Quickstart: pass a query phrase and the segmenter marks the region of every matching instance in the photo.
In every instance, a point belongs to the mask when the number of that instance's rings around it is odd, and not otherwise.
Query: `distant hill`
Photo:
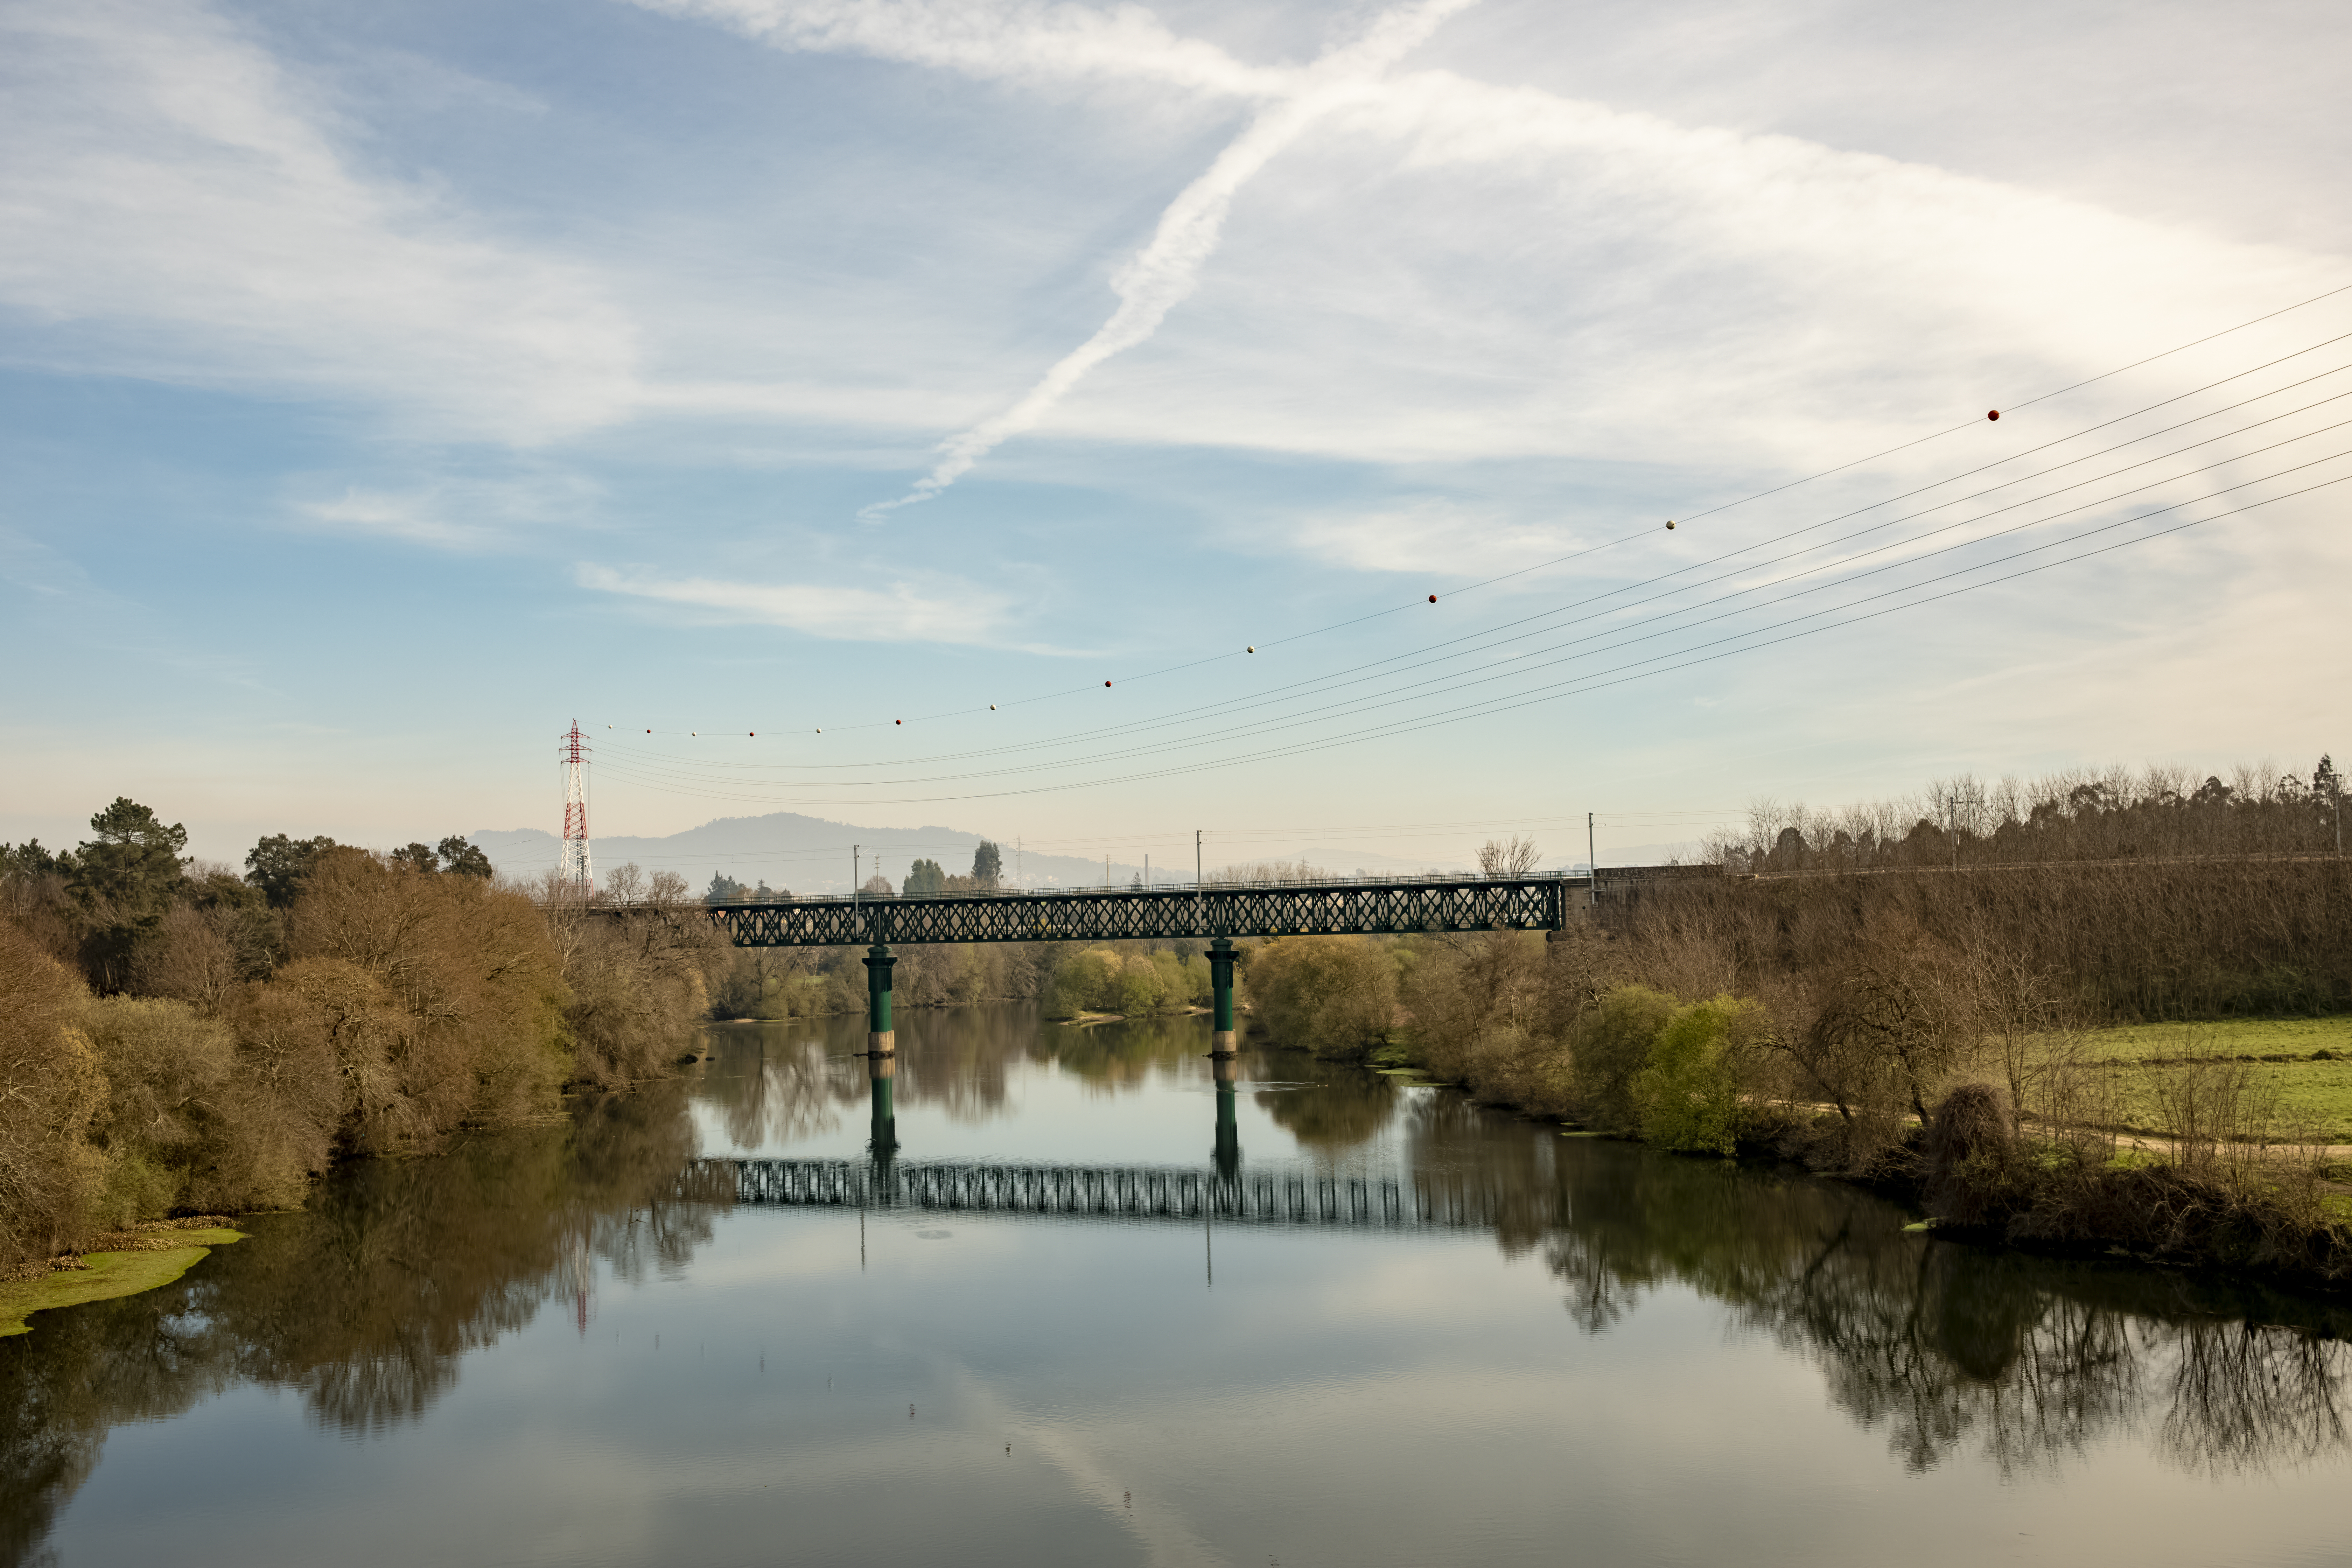
[[[600,873],[627,863],[680,873],[698,892],[719,871],[745,885],[801,893],[846,892],[850,889],[852,846],[858,847],[858,874],[865,878],[878,869],[897,884],[917,857],[936,859],[950,874],[967,872],[982,835],[936,826],[904,828],[861,826],[786,812],[722,819],[664,837],[616,837],[592,839],[593,861]],[[1103,860],[1019,850],[1008,840],[1001,842],[1005,877],[1033,887],[1100,887],[1106,879]],[[555,868],[560,837],[541,829],[483,830],[468,836],[501,871],[526,877]],[[1298,851],[1263,858],[1307,863],[1336,874],[1396,875],[1465,868],[1363,850],[1309,847]],[[1605,851],[1603,864],[1650,864],[1690,854],[1696,846],[1654,844]],[[1141,865],[1113,859],[1108,871],[1113,885],[1125,886],[1142,871]],[[1190,878],[1189,856],[1181,863],[1156,863],[1153,874]],[[1547,869],[1582,870],[1583,857],[1544,864]],[[1238,858],[1222,853],[1212,868]]]
[[[678,872],[698,891],[719,871],[750,887],[764,880],[773,889],[803,893],[847,892],[851,888],[853,846],[858,847],[857,875],[869,878],[877,868],[895,883],[902,881],[915,858],[934,858],[950,874],[968,872],[982,835],[934,826],[906,828],[861,826],[791,813],[775,813],[757,816],[723,818],[663,837],[614,837],[591,839],[593,862],[600,873],[626,863]],[[526,877],[555,868],[562,842],[556,835],[530,828],[470,834],[499,870]],[[1019,854],[1010,840],[1002,843],[1004,872],[1009,882],[1018,868],[1028,885],[1039,887],[1101,886],[1105,876],[1104,862],[1058,855]],[[1109,872],[1114,882],[1124,885],[1141,867],[1113,861]]]

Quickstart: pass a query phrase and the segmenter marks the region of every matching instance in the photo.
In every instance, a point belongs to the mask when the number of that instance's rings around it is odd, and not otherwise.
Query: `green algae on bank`
[[[246,1234],[225,1226],[180,1232],[186,1244],[162,1249],[85,1254],[83,1269],[58,1269],[38,1279],[0,1285],[0,1338],[30,1332],[29,1316],[38,1311],[136,1294],[172,1283],[216,1247],[244,1239]]]

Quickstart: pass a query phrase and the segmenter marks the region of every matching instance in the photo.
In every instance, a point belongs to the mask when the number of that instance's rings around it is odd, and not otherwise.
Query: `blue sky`
[[[553,737],[576,716],[599,740],[593,826],[638,836],[776,808],[884,826],[941,823],[1087,855],[1181,859],[1200,826],[1234,859],[1336,842],[1432,861],[1522,826],[1570,860],[1591,809],[1618,843],[1672,841],[1762,796],[1824,803],[1914,789],[1931,777],[2127,761],[2310,763],[2347,746],[2341,625],[2352,443],[2352,293],[2333,296],[2041,403],[2025,402],[2352,283],[2343,6],[1432,4],[1112,6],[872,0],[295,5],[98,0],[0,6],[0,838],[70,842],[115,794],[148,801],[224,858],[275,830],[373,843],[561,822]],[[1894,613],[1785,642],[1787,617],[1849,603]],[[2004,583],[1989,579],[2117,542],[2127,547]]]

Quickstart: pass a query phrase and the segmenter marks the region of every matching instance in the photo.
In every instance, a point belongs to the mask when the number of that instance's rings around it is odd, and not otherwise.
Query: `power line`
[[[1219,703],[1203,705],[1189,710],[1181,710],[1177,715],[1165,715],[1154,720],[1130,721],[1129,724],[1108,727],[1076,737],[1021,743],[995,748],[984,748],[962,753],[950,753],[943,757],[904,759],[895,764],[902,767],[921,762],[961,760],[964,758],[1007,754],[1036,750],[1047,746],[1078,739],[1104,740],[1124,733],[1129,733],[1159,727],[1174,719],[1190,715],[1218,714],[1227,715],[1266,706],[1276,699],[1273,694],[1287,690],[1296,691],[1310,688],[1318,688],[1325,691],[1335,689],[1335,684],[1360,684],[1361,681],[1340,681],[1341,677],[1395,664],[1413,657],[1415,653],[1426,653],[1493,636],[1514,626],[1526,626],[1535,622],[1550,620],[1572,609],[1604,601],[1622,594],[1666,581],[1689,571],[1735,559],[1773,543],[1795,537],[1811,530],[1808,528],[1787,532],[1773,540],[1762,541],[1737,551],[1727,552],[1706,561],[1698,562],[1672,573],[1650,579],[1643,583],[1631,584],[1531,616],[1474,634],[1469,634],[1404,654],[1392,656],[1325,676],[1290,683],[1286,686],[1271,689],[1270,692],[1261,693],[1253,698],[1232,699]],[[2352,392],[2321,400],[2266,419],[2253,422],[2229,432],[2151,458],[2060,489],[2007,505],[1943,527],[1924,531],[1896,542],[1845,557],[1843,561],[1822,563],[1786,577],[1751,585],[1726,597],[1737,597],[1814,572],[1827,570],[1908,544],[1915,543],[1962,527],[1966,527],[2022,506],[2032,505],[2053,496],[2128,472],[2135,468],[2145,467],[2149,463],[2162,461],[2219,440],[2243,434],[2264,425],[2322,406],[2326,403],[2339,401],[2345,396],[2352,396]],[[1927,515],[1948,506],[1959,504],[2030,479],[2058,471],[2066,467],[2136,445],[2137,441],[2129,442],[2054,466],[2037,474],[2025,475],[1967,497],[1959,497],[1903,518],[1892,519],[1862,530],[1766,561],[1754,563],[1739,570],[1748,570],[1756,565],[1768,565],[1779,561],[1790,560],[1815,550],[1835,544]],[[2305,432],[2287,442],[2274,443],[2272,447],[2258,448],[2251,452],[2234,453],[2231,458],[2175,475],[2155,483],[2171,483],[2249,458],[2296,440],[2305,439],[2331,429],[2341,428],[2342,421],[2338,425],[2324,426],[2317,430]],[[1707,579],[1703,579],[1661,595],[1656,595],[1646,600],[1637,600],[1618,608],[1624,609],[1670,597],[1674,595],[1737,575],[1738,572],[1727,572]],[[792,767],[792,771],[820,771],[855,767],[867,768],[890,766],[892,763],[871,762],[858,764],[840,763],[788,765],[764,764],[767,769],[779,770],[783,767]],[[1491,651],[1495,648],[1536,634],[1532,632],[1498,642],[1486,642],[1483,647],[1465,649],[1458,653],[1444,656],[1446,659],[1465,657],[1471,653]],[[1720,598],[1696,605],[1689,605],[1652,617],[1652,620],[1687,614],[1693,609],[1705,607],[1708,604],[1722,603],[1724,599]],[[2090,504],[2105,504],[2138,492],[2138,489],[2155,488],[2151,485],[2120,492]],[[2027,526],[2033,526],[2086,509],[2079,507],[2065,511],[2046,516]],[[1967,543],[1979,542],[2016,531],[2012,529],[2000,531],[1992,534],[1980,536],[1976,540],[1965,542],[1956,548],[1964,548]],[[2148,437],[2138,438],[2144,440],[2183,427],[2187,424],[2200,422],[2205,416],[2199,420],[2186,421],[2162,431],[2151,432]],[[1408,666],[1407,669],[1425,667],[1427,663],[1444,662],[1444,659],[1423,661],[1421,665]],[[1572,625],[1594,618],[1589,616],[1567,624]],[[748,764],[716,764],[740,769]],[[1928,558],[1927,556],[1915,556],[1907,559],[1913,561]],[[2347,366],[2325,374],[2337,374]],[[1939,551],[1929,553],[1943,553],[1947,552]],[[1647,624],[1638,621],[1635,625]],[[1375,677],[1364,677],[1367,680]],[[1554,647],[1567,645],[1553,645]]]
[[[1916,608],[2086,559],[2113,552],[2351,480],[2352,476],[2344,476],[2163,529],[2138,538],[2122,541],[1994,578],[1762,641],[1749,639],[1896,594],[1912,593],[1938,583],[2076,542],[2084,537],[2215,499],[2211,495],[2158,509],[2085,534],[2021,552],[1999,561],[1960,568],[1931,579],[1766,627],[1754,628],[1697,646],[1701,648],[1742,642],[1745,646],[1688,658],[1697,648],[1682,649],[1629,665],[1563,680],[1532,693],[1486,700],[1449,711],[1402,720],[1309,742],[1209,759],[1125,775],[993,791],[899,798],[873,804],[923,804],[1062,792],[1172,776],[1324,751],[1491,716],[1727,658]],[[2247,484],[2265,482],[2276,474]],[[2352,453],[2331,454],[2331,459]]]
[[[2034,405],[2213,342],[2352,290],[2352,284],[2347,284],[2081,381],[2008,405],[2012,411]],[[1685,521],[1696,521],[1782,493],[1986,423],[1984,418],[1973,418],[1862,458],[1685,516]],[[1652,537],[1654,531],[1646,527],[1584,549],[1447,591],[1452,595],[1466,593],[1612,549],[1639,538]],[[1271,647],[1318,637],[1399,613],[1434,599],[1433,595],[1269,641],[1265,646]],[[920,724],[946,718],[964,716],[982,710],[976,706],[918,715],[911,720],[867,721],[829,726],[840,733],[868,729],[902,727],[908,722]],[[1116,679],[1137,682],[1240,657],[1230,651]],[[2218,385],[2282,363],[2284,359],[2272,361],[2131,414],[2089,428],[2095,431]],[[1020,707],[1098,689],[1091,684],[1071,688],[990,705],[993,708]],[[2292,358],[2344,339],[2340,336],[2283,357]],[[2000,460],[2006,462],[2047,447],[2043,447]],[[1998,463],[1967,472],[1981,472]]]
[[[1710,600],[1659,612],[1626,626],[1621,626],[1605,632],[1591,634],[1529,651],[1517,658],[1527,659],[1592,641],[1597,636],[1612,638],[1604,647],[1566,656],[1567,659],[1589,657],[1592,654],[1694,628],[1697,625],[1705,625],[1810,594],[1822,592],[1889,571],[1898,570],[1958,551],[1970,548],[2100,506],[2109,505],[2126,497],[2187,479],[2242,461],[2250,457],[2302,440],[2352,423],[2348,419],[2317,431],[2307,432],[2251,453],[2242,454],[2113,494],[2053,513],[2045,514],[1990,533],[1979,535],[1931,551],[1908,555],[1900,560],[1842,577],[1832,577],[1773,599],[1709,617],[1706,620],[1680,626],[1667,626],[1655,631],[1642,632],[1641,628],[1688,616],[1698,611],[1749,596],[1767,588],[1814,575],[1926,540],[1958,528],[1968,527],[2019,507],[2032,505],[2090,483],[2094,483],[2146,464],[2134,464],[2091,480],[2087,480],[2000,508],[1900,541],[1856,552],[1839,561],[1822,563],[1805,567],[1780,578],[1752,584]],[[780,787],[791,787],[796,783],[799,788],[839,789],[877,787],[903,787],[908,784],[947,782],[965,778],[1003,776],[1041,770],[1074,767],[1149,754],[1204,738],[1212,742],[1245,738],[1275,727],[1292,727],[1304,722],[1312,722],[1372,708],[1394,706],[1397,702],[1416,700],[1403,695],[1418,688],[1436,686],[1443,691],[1461,690],[1468,687],[1517,679],[1533,669],[1547,668],[1565,660],[1552,659],[1539,664],[1516,662],[1512,668],[1500,671],[1437,676],[1402,687],[1391,687],[1387,691],[1326,706],[1320,712],[1296,713],[1258,721],[1238,730],[1231,728],[1221,729],[1205,736],[1181,736],[1171,740],[1091,753],[1087,755],[1032,763],[992,771],[981,770],[939,774],[834,781],[780,781]],[[636,781],[660,785],[668,776],[698,777],[693,774],[680,774],[674,769],[651,770],[625,765],[621,771]],[[2336,453],[2249,480],[2219,493],[2223,494],[2261,483],[2347,454]],[[1232,705],[1231,710],[1245,710],[1251,707],[1265,707],[1277,699],[1262,699],[1256,701]],[[2077,538],[2089,537],[2105,530],[2094,530],[2071,537]],[[1963,572],[1981,569],[1982,563],[1958,569]],[[1100,741],[1108,736],[1078,737]],[[1408,670],[1391,671],[1392,675],[1409,674]],[[2215,499],[2209,495],[2196,500]],[[1462,655],[1446,656],[1449,659]],[[1360,680],[1348,684],[1361,684]]]
[[[1616,587],[1597,595],[1441,641],[1339,670],[1268,688],[1249,696],[1219,700],[1146,719],[1136,720],[1041,740],[1013,742],[909,758],[830,763],[730,763],[716,759],[669,757],[672,761],[692,762],[700,768],[736,771],[804,773],[834,771],[863,771],[877,768],[903,767],[927,762],[949,762],[998,755],[1014,755],[1055,746],[1102,741],[1128,733],[1150,731],[1183,719],[1234,713],[1265,706],[1286,691],[1302,692],[1318,689],[1328,689],[1346,676],[1402,663],[1442,649],[1480,643],[1513,627],[1532,625],[1555,618],[1580,606],[1599,603],[1680,577],[1705,567],[1731,561],[1777,543],[1784,542],[1887,505],[1922,494],[2048,450],[2093,433],[2176,403],[2189,396],[2221,386],[2263,369],[2266,369],[2352,336],[2350,332],[2275,358],[2258,365],[2147,405],[2125,416],[2105,421],[1996,461],[1848,511],[1691,563],[1666,573]],[[2092,453],[2087,453],[2030,474],[2023,474],[1964,497],[1956,497],[1902,518],[1895,518],[1808,548],[1822,548],[1923,516],[1949,506],[1957,505],[2100,457],[2122,450],[2219,416],[2280,395],[2352,368],[2352,364],[2345,364],[2233,403]],[[2239,428],[2137,463],[2098,477],[2104,479],[2179,454],[2213,441],[2225,439],[2311,409],[2349,395],[2341,395],[2242,426]],[[1482,647],[1466,647],[1454,658],[1503,645],[1488,641]],[[818,781],[806,781],[808,787],[828,787]],[[1720,581],[1723,574],[1687,586],[1703,586],[1706,581]],[[2205,470],[2200,468],[2177,477],[2185,478]],[[1650,603],[1666,595],[1654,595],[1652,599],[1633,603]],[[2237,454],[2233,461],[2255,454]],[[2084,484],[2098,482],[2096,479],[2079,482]],[[2030,500],[2011,505],[2032,504]],[[1931,537],[1932,533],[1914,537]]]

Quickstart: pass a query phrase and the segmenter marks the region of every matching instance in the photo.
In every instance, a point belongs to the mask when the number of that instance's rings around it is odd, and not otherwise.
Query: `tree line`
[[[1706,844],[1698,858],[1731,872],[1762,874],[2119,860],[2341,853],[2345,784],[2330,756],[2323,756],[2307,779],[2262,764],[2243,765],[2198,780],[2191,770],[2165,765],[2067,770],[2036,777],[2006,776],[1987,782],[1969,774],[1936,782],[1919,795],[1822,810],[1766,799],[1751,806],[1744,827],[1717,835]]]
[[[123,797],[93,816],[90,839],[60,853],[32,842],[0,848],[0,1268],[32,1267],[100,1232],[175,1213],[229,1212],[299,1204],[309,1182],[339,1158],[432,1150],[457,1128],[516,1125],[554,1111],[566,1087],[616,1085],[664,1073],[692,1043],[721,946],[706,921],[680,917],[691,904],[681,879],[625,868],[613,878],[635,896],[625,915],[592,915],[589,900],[551,878],[530,887],[496,879],[483,852],[457,836],[383,852],[280,835],[260,839],[238,870],[185,857],[186,829]]]

